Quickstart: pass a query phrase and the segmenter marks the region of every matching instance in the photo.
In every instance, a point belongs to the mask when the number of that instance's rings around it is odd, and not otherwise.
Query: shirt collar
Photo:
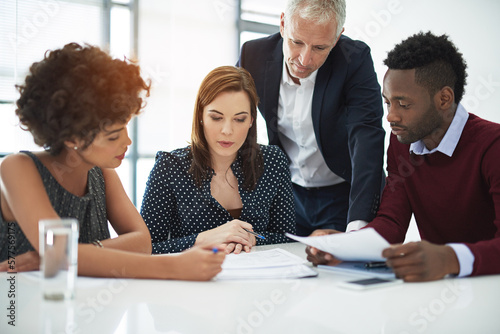
[[[286,62],[284,59],[283,63],[282,74],[282,85],[287,84],[291,86],[295,86],[297,85],[293,80],[288,71],[286,66]],[[315,82],[318,70],[316,70],[310,74],[307,78],[301,79],[299,78],[300,83],[302,84],[307,82],[311,82],[313,85]]]
[[[410,153],[413,153],[419,155],[431,154],[438,151],[450,157],[451,157],[457,145],[462,133],[469,116],[468,112],[465,109],[461,104],[459,104],[456,111],[453,119],[449,127],[441,141],[437,147],[431,150],[428,150],[422,140],[415,142],[410,145]]]

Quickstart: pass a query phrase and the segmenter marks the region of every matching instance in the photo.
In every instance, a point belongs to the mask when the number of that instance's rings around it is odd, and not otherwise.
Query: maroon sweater
[[[500,274],[500,124],[492,123],[469,113],[468,120],[452,157],[448,157],[440,152],[424,155],[409,154],[409,145],[400,144],[395,136],[391,134],[387,165],[388,175],[378,215],[367,227],[373,227],[390,243],[403,243],[412,213],[414,213],[421,239],[437,244],[454,243],[464,243],[471,250],[475,257],[472,275]]]

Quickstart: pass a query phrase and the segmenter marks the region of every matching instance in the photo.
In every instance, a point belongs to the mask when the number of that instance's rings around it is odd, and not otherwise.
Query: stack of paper
[[[294,278],[313,277],[319,275],[313,269],[305,265],[307,261],[283,249],[276,248],[270,250],[236,254],[231,254],[227,255],[222,266],[222,271],[215,277],[218,279],[271,279]]]

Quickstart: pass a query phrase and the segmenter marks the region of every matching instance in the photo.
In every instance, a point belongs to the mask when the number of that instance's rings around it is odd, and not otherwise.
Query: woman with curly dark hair
[[[111,58],[108,54],[93,46],[81,46],[72,42],[61,49],[48,52],[42,61],[33,64],[24,84],[18,87],[21,95],[17,102],[16,112],[23,128],[31,132],[36,143],[46,150],[41,152],[23,152],[7,156],[0,167],[1,184],[0,253],[0,270],[5,271],[7,267],[7,225],[15,227],[16,255],[16,271],[39,269],[38,245],[38,220],[62,217],[78,218],[79,223],[78,274],[90,276],[118,276],[141,278],[163,278],[201,280],[210,279],[220,271],[224,255],[214,254],[211,250],[195,248],[178,256],[151,257],[151,241],[149,232],[142,218],[127,196],[114,169],[120,165],[131,142],[126,127],[131,118],[139,113],[143,106],[142,94],[149,95],[149,85],[141,78],[139,67],[129,62]],[[108,228],[108,220],[119,236],[111,240]]]

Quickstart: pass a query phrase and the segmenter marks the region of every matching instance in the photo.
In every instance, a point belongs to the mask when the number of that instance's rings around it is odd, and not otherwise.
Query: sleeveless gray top
[[[76,218],[79,222],[79,243],[90,243],[96,239],[101,240],[110,238],[107,220],[105,193],[105,185],[102,170],[98,167],[92,168],[88,173],[88,193],[81,197],[73,195],[62,187],[38,158],[33,153],[24,151],[22,153],[26,154],[32,158],[39,172],[52,206],[59,216],[63,218],[67,217]],[[12,253],[12,246],[15,241],[15,254],[19,255],[34,249],[16,222],[7,222],[3,220],[3,216],[0,214],[0,262],[6,260],[9,254],[9,248]]]

